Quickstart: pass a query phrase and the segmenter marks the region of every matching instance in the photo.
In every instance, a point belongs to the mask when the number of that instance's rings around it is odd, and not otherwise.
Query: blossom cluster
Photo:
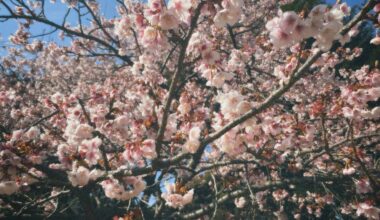
[[[376,119],[380,117],[380,107],[374,107],[371,111],[367,107],[367,103],[371,101],[377,101],[380,97],[380,72],[377,71],[379,70],[371,71],[367,67],[363,67],[355,72],[350,77],[353,79],[357,80],[357,84],[346,86],[341,89],[342,93],[341,96],[343,100],[347,103],[347,106],[343,107],[342,110],[345,117],[357,120],[359,120],[362,118],[371,118]]]
[[[143,192],[146,187],[146,186],[145,182],[140,179],[142,178],[132,177],[126,177],[121,180],[113,179],[108,179],[102,182],[101,183],[102,186],[107,197],[112,199],[123,200],[121,201],[129,200],[134,197],[138,196],[141,192]],[[130,187],[131,186],[134,188],[130,189]]]
[[[177,208],[182,207],[188,204],[193,201],[194,190],[192,189],[186,192],[180,193],[182,192],[177,192],[176,185],[177,184],[165,184],[166,192],[162,193],[162,197],[166,202],[167,205],[173,207],[173,208]]]
[[[316,39],[316,43],[321,49],[326,50],[330,49],[334,40],[339,40],[344,43],[352,36],[353,32],[350,33],[346,36],[341,36],[339,32],[343,26],[342,19],[350,13],[350,9],[345,2],[344,4],[336,5],[330,10],[326,5],[320,5],[316,6],[310,11],[309,16],[305,19],[301,17],[293,11],[285,12],[280,11],[278,16],[269,21],[266,25],[267,30],[270,31],[270,38],[274,46],[278,48],[290,46],[295,43],[307,38],[313,37]]]
[[[0,205],[7,215],[37,213],[54,217],[83,210],[81,217],[91,214],[87,205],[96,207],[92,213],[109,212],[118,217],[125,212],[123,219],[130,219],[140,212],[164,219],[195,215],[206,219],[207,211],[215,208],[215,215],[236,218],[252,218],[251,206],[257,207],[259,217],[286,219],[353,217],[379,218],[377,177],[378,177],[380,72],[376,63],[352,67],[360,57],[367,61],[359,47],[345,47],[345,43],[361,30],[357,24],[342,36],[340,30],[346,29],[345,20],[351,12],[347,4],[316,5],[301,12],[273,10],[280,4],[288,4],[291,0],[281,1],[213,0],[207,1],[179,0],[119,1],[116,19],[103,17],[98,4],[92,1],[66,1],[70,11],[88,11],[85,18],[92,17],[90,24],[63,25],[59,36],[71,42],[65,45],[30,38],[33,16],[41,14],[41,5],[25,2],[35,13],[29,13],[26,7],[17,6],[11,16],[20,16],[19,29],[9,38],[13,46],[0,61]],[[370,8],[364,10],[368,15],[354,21],[369,19],[378,24],[379,5],[371,1]],[[238,210],[221,210],[234,203]],[[84,203],[81,196],[85,196],[89,203]],[[370,43],[378,44],[376,36]],[[30,22],[21,19],[30,16]],[[25,204],[25,208],[18,208],[19,204]]]

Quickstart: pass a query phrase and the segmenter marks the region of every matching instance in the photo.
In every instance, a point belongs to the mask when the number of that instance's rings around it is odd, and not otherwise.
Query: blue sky
[[[55,4],[50,3],[50,1],[46,0],[46,16],[51,20],[60,24],[67,10],[67,5],[62,4],[60,0],[57,0]],[[9,46],[8,37],[17,30],[17,21],[8,21],[6,22],[0,22],[0,36],[1,34],[0,43],[0,55],[4,54],[3,47]],[[102,15],[109,18],[117,17],[116,8],[116,0],[97,0],[100,4],[101,10]],[[41,24],[33,25],[31,30],[32,34],[39,34],[53,30],[52,28]],[[48,41],[55,41],[58,43],[65,43],[60,40],[56,33],[52,35],[46,36],[41,40]],[[77,24],[76,20],[77,20],[76,12],[72,11],[69,16],[67,20],[70,24],[75,25]],[[361,4],[364,0],[345,0],[350,5]],[[4,14],[5,10],[0,5],[0,14]],[[336,2],[336,0],[327,0],[328,3],[332,4]],[[88,21],[84,21],[84,23],[88,23]]]
[[[345,2],[350,5],[360,4],[364,2],[364,0],[345,0],[345,1],[343,0],[342,2]],[[326,0],[326,2],[330,4],[333,4],[337,1],[335,0]]]
[[[60,24],[62,21],[68,8],[66,5],[62,4],[60,0],[57,0],[55,4],[50,3],[50,1],[46,0],[46,6],[45,13],[48,19]],[[17,22],[13,20],[14,21],[0,22],[0,33],[1,35],[0,46],[4,46],[8,45],[8,37],[17,30]],[[102,15],[108,18],[112,18],[117,16],[116,11],[116,1],[106,0],[97,0],[100,4],[101,10]],[[31,30],[32,34],[39,34],[53,30],[54,29],[45,25],[38,24],[33,25]],[[67,22],[74,26],[77,24],[77,15],[75,11],[71,11],[69,17],[67,18]],[[57,38],[57,34],[52,34],[54,35],[46,36],[42,39],[48,41],[52,40],[57,41],[61,41]],[[0,14],[5,14],[6,12],[2,6],[0,6]],[[86,19],[83,24],[90,23]]]

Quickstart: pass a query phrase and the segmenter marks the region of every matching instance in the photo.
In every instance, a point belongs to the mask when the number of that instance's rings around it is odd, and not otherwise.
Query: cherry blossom
[[[189,137],[187,141],[184,146],[184,148],[187,152],[194,153],[198,150],[200,143],[199,139],[200,137],[201,129],[198,127],[193,127],[189,132]]]
[[[112,199],[115,199],[125,201],[137,196],[145,189],[146,185],[140,178],[132,177],[127,177],[120,181],[119,181],[115,179],[109,179],[102,182],[101,184],[103,187],[106,196]],[[124,187],[130,185],[134,188],[130,190],[129,189]]]
[[[194,193],[194,190],[192,189],[184,193],[182,193],[176,192],[176,185],[174,184],[165,184],[166,192],[162,193],[162,197],[166,202],[167,205],[174,208],[179,208],[184,206],[192,202]]]
[[[214,18],[214,22],[216,26],[220,27],[224,27],[226,25],[232,25],[236,23],[239,20],[242,13],[243,1],[241,0],[223,0],[222,3],[223,9],[217,12]]]
[[[357,205],[357,209],[356,214],[358,216],[362,216],[362,215],[366,217],[367,219],[376,220],[380,218],[380,209],[366,203],[360,203]]]
[[[18,191],[19,187],[15,181],[8,181],[4,182],[1,182],[0,185],[0,194],[10,195]]]
[[[246,202],[245,198],[243,197],[239,197],[241,198],[236,198],[234,201],[235,204],[237,208],[243,208],[245,206]]]
[[[313,8],[310,13],[310,17],[303,19],[298,16],[295,12],[279,12],[279,16],[269,21],[266,25],[267,30],[270,31],[271,40],[274,46],[278,48],[290,46],[299,41],[313,36],[316,40],[316,42],[321,49],[326,50],[330,49],[333,41],[341,38],[338,33],[343,26],[342,20],[344,16],[348,14],[350,10],[346,3],[339,5],[335,5],[330,11],[326,5],[318,5]]]
[[[73,168],[73,169],[68,175],[68,177],[71,183],[74,187],[77,186],[83,186],[87,185],[90,179],[89,175],[90,171],[86,168],[82,166],[77,167],[79,168]]]
[[[181,0],[117,1],[106,7],[113,13],[110,17],[103,2],[66,0],[54,3],[63,13],[53,14],[48,1],[4,0],[0,2],[0,23],[17,22],[12,34],[5,37],[0,60],[0,216],[4,218],[18,218],[139,219],[211,219],[223,217],[230,219],[309,219],[358,218],[379,219],[379,163],[380,75],[377,57],[367,55],[375,54],[379,40],[375,30],[379,25],[379,4],[377,0],[368,0],[362,5],[352,5],[339,1],[333,5],[298,0],[300,7],[290,0],[275,1],[271,0]],[[51,31],[41,32],[38,24]]]

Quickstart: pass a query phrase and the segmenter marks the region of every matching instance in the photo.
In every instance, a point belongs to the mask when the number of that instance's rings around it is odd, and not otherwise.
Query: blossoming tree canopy
[[[99,219],[275,219],[348,219],[353,218],[380,219],[380,74],[378,62],[359,66],[351,65],[358,59],[370,59],[361,47],[376,49],[380,42],[376,28],[380,26],[380,0],[367,0],[353,8],[343,1],[324,5],[322,1],[290,0],[277,1],[269,0],[190,0],[108,1],[116,10],[113,18],[104,17],[100,0],[64,0],[60,2],[40,0],[0,0],[0,26],[12,21],[18,25],[0,59],[0,218]],[[57,4],[64,15],[58,20],[49,16],[49,8]],[[365,28],[371,28],[367,40],[358,38]],[[36,34],[34,27],[46,26],[48,31]],[[297,9],[288,7],[295,4],[302,6]]]

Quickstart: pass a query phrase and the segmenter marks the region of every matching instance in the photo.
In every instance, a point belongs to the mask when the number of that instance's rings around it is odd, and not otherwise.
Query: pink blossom
[[[282,30],[287,33],[293,32],[298,23],[300,18],[299,17],[295,12],[291,11],[283,13],[281,17],[278,25],[281,29]]]
[[[378,3],[374,6],[373,10],[377,13],[379,13],[380,11],[380,3]]]
[[[218,95],[217,100],[221,105],[221,111],[224,116],[228,119],[233,119],[236,115],[237,114],[235,106],[236,106],[241,102],[242,102],[244,98],[241,94],[236,91],[231,91],[227,93],[222,93]]]
[[[153,159],[157,157],[156,151],[156,147],[155,140],[151,139],[147,139],[142,142],[142,148],[143,156],[148,159]]]
[[[164,30],[174,29],[177,28],[178,24],[178,17],[177,19],[173,11],[169,10],[165,10],[165,11],[161,13],[160,18],[160,20],[158,24],[160,27],[161,28]]]
[[[380,218],[380,209],[371,205],[370,205],[367,203],[360,203],[357,205],[357,209],[356,214],[358,216],[364,216],[370,220],[379,220]]]
[[[0,194],[4,194],[9,196],[10,195],[18,191],[19,187],[17,183],[14,181],[3,181],[5,182],[0,182]]]
[[[108,207],[110,212],[125,209],[123,218],[145,216],[145,210],[138,209],[143,202],[152,214],[164,202],[164,212],[156,212],[158,220],[165,217],[177,218],[175,209],[185,216],[207,209],[199,218],[206,218],[215,198],[222,208],[234,201],[232,210],[224,210],[226,219],[251,217],[247,205],[249,194],[239,195],[250,185],[255,194],[254,203],[261,215],[280,219],[309,217],[317,219],[329,214],[332,206],[340,205],[342,213],[352,217],[379,219],[379,210],[373,201],[375,188],[366,176],[366,169],[376,179],[377,158],[380,109],[376,104],[380,96],[380,73],[375,64],[354,69],[344,64],[359,57],[363,50],[344,45],[363,29],[362,21],[376,23],[380,18],[377,7],[358,12],[371,17],[355,17],[353,22],[348,4],[318,5],[307,11],[278,11],[293,0],[270,1],[226,0],[154,0],[142,1],[130,0],[118,1],[116,18],[105,16],[99,4],[92,1],[63,0],[77,12],[93,12],[81,18],[89,22],[64,23],[58,34],[64,43],[46,42],[55,38],[43,37],[31,38],[32,28],[43,20],[33,18],[40,15],[47,25],[57,23],[41,13],[40,3],[28,0],[24,3],[30,8],[8,1],[11,10],[1,11],[9,15],[9,23],[19,17],[19,27],[11,37],[0,60],[0,186],[2,218],[21,212],[19,204],[36,200],[35,209],[28,209],[26,214],[51,215],[75,194],[69,191],[86,189],[91,200]],[[218,193],[203,201],[204,195],[195,198],[195,193],[213,188],[209,177],[216,181]],[[324,180],[331,193],[311,184],[316,179]],[[54,172],[66,174],[66,178],[54,180]],[[50,195],[57,195],[62,192],[63,197],[42,201]],[[165,182],[174,180],[177,184],[167,184],[166,190],[161,187]],[[346,163],[345,168],[334,162],[333,158]],[[230,201],[224,199],[225,193],[235,195]],[[288,183],[286,190],[280,189],[278,183]],[[13,195],[21,191],[28,196]],[[77,209],[80,204],[74,203],[72,208]],[[87,213],[78,213],[85,219]],[[327,143],[330,154],[325,153]],[[377,44],[375,36],[371,43]]]
[[[275,200],[278,201],[279,201],[283,200],[289,195],[287,191],[282,189],[277,189],[279,190],[274,191],[272,194]]]
[[[71,163],[70,156],[74,154],[76,151],[76,147],[72,146],[73,145],[64,144],[60,144],[57,149],[57,155],[60,162],[65,166],[69,167]]]
[[[380,36],[377,36],[373,38],[370,42],[372,44],[376,45],[380,45]]]
[[[200,143],[199,139],[200,137],[201,129],[198,127],[194,127],[190,129],[189,133],[189,137],[187,141],[184,146],[185,151],[192,153],[195,153],[199,147]]]
[[[95,165],[101,157],[101,154],[99,148],[102,144],[102,140],[99,138],[98,137],[91,139],[82,141],[82,142],[79,148],[79,152],[84,155],[85,160],[91,165]]]
[[[90,171],[89,175],[89,179],[93,181],[97,180],[97,179],[105,174],[105,172],[101,170],[97,169],[94,169]]]
[[[162,193],[162,197],[166,202],[167,205],[174,208],[179,208],[184,206],[192,202],[194,193],[194,190],[192,189],[184,194],[182,195],[175,192],[175,184],[166,184],[166,188],[167,192]]]
[[[70,172],[69,171],[68,176],[69,180],[74,187],[79,186],[83,186],[87,185],[90,179],[89,174],[90,173],[88,169],[82,166],[75,168]]]
[[[185,103],[181,103],[178,107],[177,110],[179,111],[181,115],[185,115],[189,113],[191,110],[191,105],[189,103],[183,102]]]
[[[165,35],[159,30],[153,27],[149,27],[151,26],[145,28],[142,40],[143,44],[147,47],[152,46],[156,46],[160,45],[163,46],[167,44],[167,40]]]
[[[280,48],[289,46],[305,38],[313,37],[317,40],[316,44],[323,50],[327,50],[331,47],[333,40],[340,39],[346,41],[350,39],[345,39],[339,35],[339,31],[343,26],[342,21],[343,17],[349,13],[350,8],[345,4],[340,4],[330,10],[327,9],[326,5],[319,5],[314,7],[310,13],[310,18],[302,19],[294,12],[286,12],[284,13],[280,12],[278,16],[267,22],[266,28],[270,33],[271,41],[276,48]]]
[[[189,11],[192,6],[192,4],[191,0],[171,0],[168,5],[169,7],[169,9],[173,9],[183,22],[187,22],[188,18],[190,15]]]
[[[367,193],[372,192],[372,189],[370,183],[368,179],[360,179],[362,180],[357,180],[355,181],[356,191],[359,194],[363,194]]]
[[[130,31],[131,25],[131,20],[128,16],[124,16],[118,20],[117,19],[114,23],[115,27],[114,32],[119,38],[120,39],[124,39],[131,34],[131,29]]]
[[[125,115],[117,117],[114,121],[114,126],[118,129],[123,129],[127,128],[127,127],[131,122],[129,118],[126,116]]]
[[[24,133],[23,130],[16,130],[14,131],[13,131],[11,140],[12,142],[20,140]]]
[[[78,125],[74,132],[75,136],[81,139],[87,139],[92,137],[92,132],[95,130],[89,125],[85,124],[81,124],[79,125]]]
[[[376,107],[372,109],[371,112],[371,116],[374,118],[379,118],[380,116],[380,107]]]
[[[243,208],[245,206],[246,202],[245,198],[243,197],[238,197],[240,198],[236,198],[234,201],[236,207],[239,208]]]
[[[121,183],[119,180],[113,179],[109,179],[101,182],[101,184],[105,192],[105,195],[110,198],[125,201],[137,196],[146,188],[146,186],[145,182],[140,179],[142,178],[134,177],[124,177]],[[123,184],[131,186],[133,188],[126,189]]]
[[[243,6],[243,2],[240,0],[224,0],[223,3],[224,9],[221,10],[215,15],[214,20],[215,25],[219,27],[223,27],[227,25],[232,25],[236,23],[240,18],[242,12],[241,7]]]
[[[346,214],[347,215],[351,214],[353,210],[353,206],[349,204],[345,204],[347,205],[344,205],[341,209],[342,214]]]
[[[203,62],[208,65],[214,65],[220,58],[220,57],[219,53],[210,49],[202,51],[202,54]]]
[[[30,128],[25,134],[26,137],[30,140],[32,140],[38,138],[39,134],[40,136],[40,130],[36,127],[34,126]]]
[[[346,168],[343,169],[343,174],[346,175],[350,175],[354,174],[356,170],[354,169],[356,168],[350,167]]]

